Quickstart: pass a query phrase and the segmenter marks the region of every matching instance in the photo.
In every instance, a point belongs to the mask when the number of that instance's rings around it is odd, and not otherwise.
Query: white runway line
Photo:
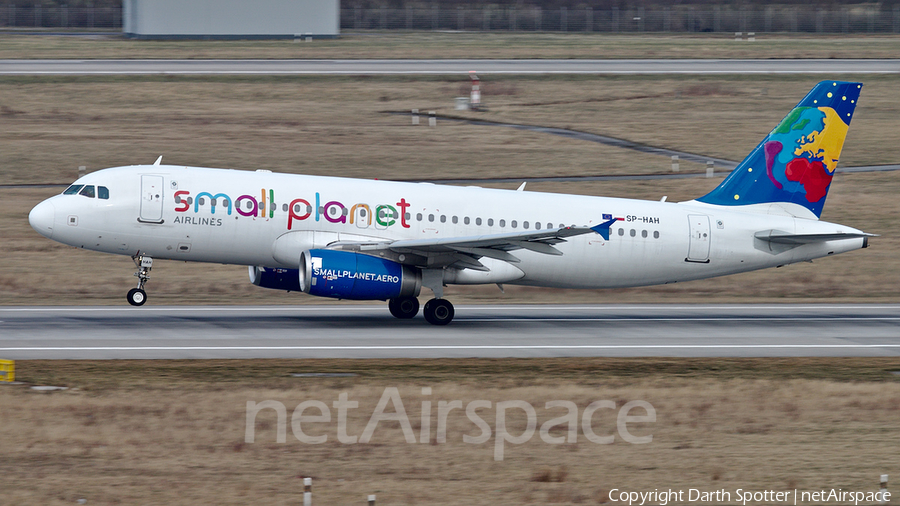
[[[453,322],[552,322],[556,321],[575,322],[581,321],[588,322],[699,322],[707,321],[716,322],[726,322],[730,321],[741,322],[751,321],[756,322],[778,322],[811,321],[899,321],[900,317],[869,317],[865,316],[837,317],[728,317],[683,317],[661,318],[627,317],[594,318],[590,317],[575,317],[568,318],[549,318],[541,317],[529,318],[525,317],[521,318],[456,318]]]
[[[508,60],[498,59],[436,60],[361,60],[357,59],[343,60],[110,60],[60,60],[0,59],[0,75],[280,75],[467,75],[472,68],[479,68],[479,74],[508,75],[721,75],[733,74],[766,75],[803,74],[819,75],[830,74],[900,74],[900,59],[798,59],[784,60],[724,59],[620,60],[588,59],[579,60],[539,59]]]
[[[477,311],[481,310],[498,311],[533,311],[537,309],[551,309],[559,311],[624,311],[635,310],[658,311],[707,311],[712,310],[727,311],[750,310],[771,311],[787,309],[809,311],[866,310],[900,310],[900,305],[831,304],[813,305],[755,305],[751,304],[695,305],[603,305],[597,306],[589,304],[560,306],[552,305],[455,305],[456,310]],[[325,312],[342,312],[350,310],[383,311],[386,305],[358,305],[324,306],[309,305],[299,306],[235,306],[146,306],[139,308],[127,306],[52,306],[36,307],[0,306],[0,313],[5,312],[131,312],[135,314],[146,312],[264,312],[273,311],[283,312],[302,311]]]
[[[349,75],[467,75],[468,71],[376,71],[372,70],[362,71],[238,71],[234,70],[218,71],[74,71],[0,71],[0,75]],[[808,74],[812,75],[860,73],[869,74],[898,74],[900,70],[877,70],[857,71],[844,69],[842,70],[778,70],[756,71],[751,70],[737,71],[686,71],[541,71],[480,71],[479,74],[548,75],[715,75],[744,74],[765,75]]]
[[[900,348],[900,344],[783,344],[765,345],[761,344],[737,345],[726,345],[721,345],[508,345],[421,345],[371,346],[235,346],[231,347],[211,346],[158,347],[154,346],[142,347],[30,347],[0,348],[0,352],[25,351],[372,351],[457,350],[551,350],[555,349],[588,350],[653,349],[858,349],[881,348]]]

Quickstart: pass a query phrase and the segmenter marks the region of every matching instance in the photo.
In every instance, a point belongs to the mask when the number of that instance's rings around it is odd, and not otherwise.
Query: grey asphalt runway
[[[900,73],[900,59],[757,59],[753,60],[675,59],[617,60],[586,59],[480,60],[269,60],[22,60],[0,60],[0,75],[136,75],[159,74],[188,75],[304,75],[442,75],[465,74],[473,70],[481,74],[590,74],[605,75],[670,74],[825,74]]]
[[[390,316],[385,305],[348,305],[273,307],[0,307],[0,359],[31,359],[338,358],[537,357],[595,356],[635,357],[650,356],[701,357],[836,356],[900,356],[900,305],[778,305],[524,305],[458,306],[456,319],[446,327],[430,326],[422,317],[401,321]]]

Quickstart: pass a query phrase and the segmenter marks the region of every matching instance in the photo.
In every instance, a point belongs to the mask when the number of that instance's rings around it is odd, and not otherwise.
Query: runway
[[[8,59],[0,61],[0,75],[443,75],[466,74],[473,70],[481,74],[588,74],[605,75],[694,74],[708,75],[717,74],[891,74],[900,73],[900,59],[730,59],[726,60],[704,59],[520,59],[419,60],[409,59],[379,60],[202,60],[28,60]]]
[[[347,305],[272,307],[12,307],[0,307],[0,359],[176,359],[199,358],[347,358],[552,357],[582,356],[647,357],[900,356],[900,305],[778,305],[485,305],[457,306],[456,319],[446,327],[430,326],[422,317],[403,321],[391,318],[385,305]]]

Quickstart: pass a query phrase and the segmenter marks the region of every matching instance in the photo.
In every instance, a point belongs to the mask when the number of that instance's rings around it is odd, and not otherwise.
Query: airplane
[[[138,307],[147,301],[145,286],[155,258],[246,265],[253,285],[339,299],[386,301],[393,317],[411,319],[419,313],[418,296],[424,287],[435,295],[424,306],[424,319],[433,325],[447,325],[455,316],[454,306],[442,296],[445,285],[503,284],[585,289],[635,287],[701,279],[801,262],[867,247],[872,234],[819,219],[862,86],[853,82],[825,81],[818,83],[712,192],[682,203],[532,192],[507,190],[273,173],[268,170],[246,171],[163,165],[159,157],[154,164],[111,168],[84,175],[61,193],[36,205],[28,215],[32,228],[50,239],[83,249],[131,256],[136,263],[138,284],[126,294],[129,303]]]

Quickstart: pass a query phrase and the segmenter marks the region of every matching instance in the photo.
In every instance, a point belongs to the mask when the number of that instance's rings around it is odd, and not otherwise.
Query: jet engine
[[[299,269],[289,269],[249,266],[249,272],[250,280],[253,285],[259,286],[264,288],[277,289],[289,291],[302,291],[299,280]]]
[[[304,292],[317,296],[356,300],[384,300],[402,297],[416,297],[421,289],[421,274],[419,270],[393,261],[373,256],[346,251],[314,249],[302,252],[300,260],[299,285]]]

